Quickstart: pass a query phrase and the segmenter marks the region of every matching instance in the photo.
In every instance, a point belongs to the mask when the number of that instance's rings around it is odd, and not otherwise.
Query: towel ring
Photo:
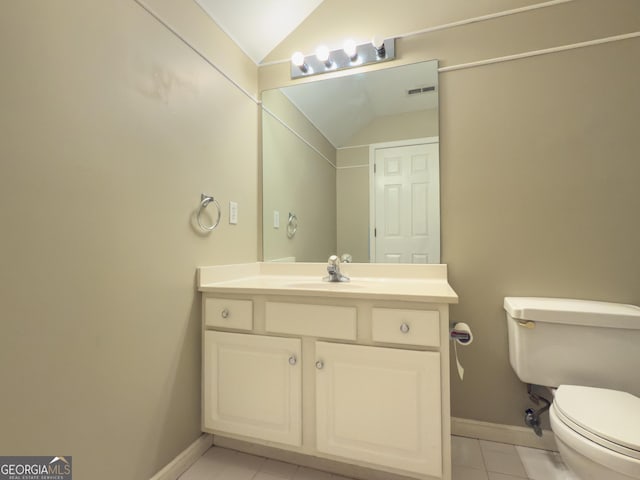
[[[197,222],[200,227],[203,231],[211,231],[215,229],[218,225],[220,221],[221,217],[221,209],[219,203],[211,196],[205,195],[204,192],[201,196],[201,202],[196,216]],[[209,226],[202,223],[201,216],[202,213],[211,202],[216,206],[217,212],[217,218],[214,224]]]
[[[289,215],[287,225],[287,237],[289,238],[293,238],[297,232],[298,222],[297,216],[293,213],[289,213]]]

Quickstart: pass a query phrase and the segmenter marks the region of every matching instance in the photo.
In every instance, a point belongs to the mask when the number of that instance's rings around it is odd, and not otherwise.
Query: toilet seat
[[[555,412],[559,420],[568,427],[596,444],[625,456],[640,460],[640,399],[626,392],[590,387],[567,385],[561,385],[556,392],[554,400]]]

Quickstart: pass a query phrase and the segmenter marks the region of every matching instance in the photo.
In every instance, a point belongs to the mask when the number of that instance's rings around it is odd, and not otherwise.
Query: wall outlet
[[[232,224],[237,224],[238,222],[238,203],[236,202],[230,201],[229,204],[229,223]]]
[[[273,227],[277,229],[280,227],[280,216],[279,211],[274,211],[273,214]]]

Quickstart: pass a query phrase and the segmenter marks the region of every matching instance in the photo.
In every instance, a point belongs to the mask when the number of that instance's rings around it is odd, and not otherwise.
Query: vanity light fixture
[[[359,45],[350,39],[345,43],[344,48],[331,51],[325,46],[319,47],[314,54],[306,56],[298,51],[291,57],[291,78],[293,79],[371,64],[395,59],[395,38],[382,40],[375,40]]]

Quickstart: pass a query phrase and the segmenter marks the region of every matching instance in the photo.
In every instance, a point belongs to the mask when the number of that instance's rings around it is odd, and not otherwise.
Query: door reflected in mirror
[[[265,261],[325,262],[330,255],[349,253],[353,262],[440,263],[438,100],[437,60],[305,83],[262,92],[263,178],[263,255]]]

